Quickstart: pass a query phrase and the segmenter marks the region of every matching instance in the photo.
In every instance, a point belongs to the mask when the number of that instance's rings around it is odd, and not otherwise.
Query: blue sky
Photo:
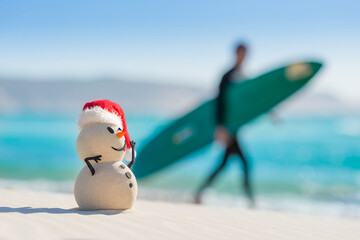
[[[246,72],[251,76],[290,61],[308,59],[322,60],[327,64],[312,87],[315,91],[332,93],[338,96],[352,100],[359,100],[360,77],[360,5],[359,1],[203,1],[122,1],[64,0],[30,1],[0,0],[0,76],[11,77],[26,77],[30,79],[50,79],[68,77],[80,78],[85,80],[104,76],[115,77],[132,81],[139,80],[165,82],[169,83],[180,82],[190,85],[203,86],[216,86],[219,76],[231,65],[233,45],[237,41],[243,39],[250,45],[249,57],[246,63]]]

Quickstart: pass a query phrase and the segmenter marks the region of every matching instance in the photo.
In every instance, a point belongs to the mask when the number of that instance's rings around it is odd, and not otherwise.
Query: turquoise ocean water
[[[301,210],[305,212],[312,212],[317,210],[321,213],[354,217],[360,217],[360,115],[350,115],[338,116],[302,116],[284,117],[279,124],[274,124],[266,117],[259,118],[241,129],[239,137],[245,152],[251,162],[251,174],[260,208]],[[75,146],[77,134],[76,123],[77,115],[44,114],[22,113],[23,114],[0,115],[0,181],[7,184],[15,182],[34,186],[49,181],[52,185],[67,183],[65,190],[70,191],[77,174],[84,165],[77,156]],[[215,143],[187,157],[161,172],[139,182],[147,196],[154,192],[167,193],[164,198],[175,198],[182,194],[190,196],[221,160],[223,148]],[[214,187],[207,192],[208,202],[222,202],[222,196],[227,196],[226,201],[234,203],[243,200],[240,181],[241,166],[239,161],[235,156],[220,176]],[[162,116],[133,114],[127,117],[128,126],[131,136],[137,143],[138,150],[147,142],[151,141],[152,135],[168,124],[172,120]],[[189,202],[189,197],[184,199]]]

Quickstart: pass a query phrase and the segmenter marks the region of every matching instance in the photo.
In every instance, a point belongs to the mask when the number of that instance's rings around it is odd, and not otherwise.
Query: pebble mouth
[[[120,151],[124,150],[126,146],[126,142],[125,141],[123,147],[119,148],[112,147],[112,149],[116,151]]]

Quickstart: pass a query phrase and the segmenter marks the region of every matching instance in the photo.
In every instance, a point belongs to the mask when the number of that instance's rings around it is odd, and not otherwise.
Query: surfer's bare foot
[[[248,203],[248,208],[251,209],[255,209],[256,208],[255,203],[253,200],[250,200]]]

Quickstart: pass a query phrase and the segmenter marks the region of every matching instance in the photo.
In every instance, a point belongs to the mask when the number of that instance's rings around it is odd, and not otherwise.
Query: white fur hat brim
[[[96,106],[90,109],[85,109],[80,115],[77,122],[78,130],[80,131],[86,127],[90,125],[100,123],[104,123],[113,124],[118,126],[123,129],[123,125],[120,117],[116,114],[103,109],[103,108]]]

